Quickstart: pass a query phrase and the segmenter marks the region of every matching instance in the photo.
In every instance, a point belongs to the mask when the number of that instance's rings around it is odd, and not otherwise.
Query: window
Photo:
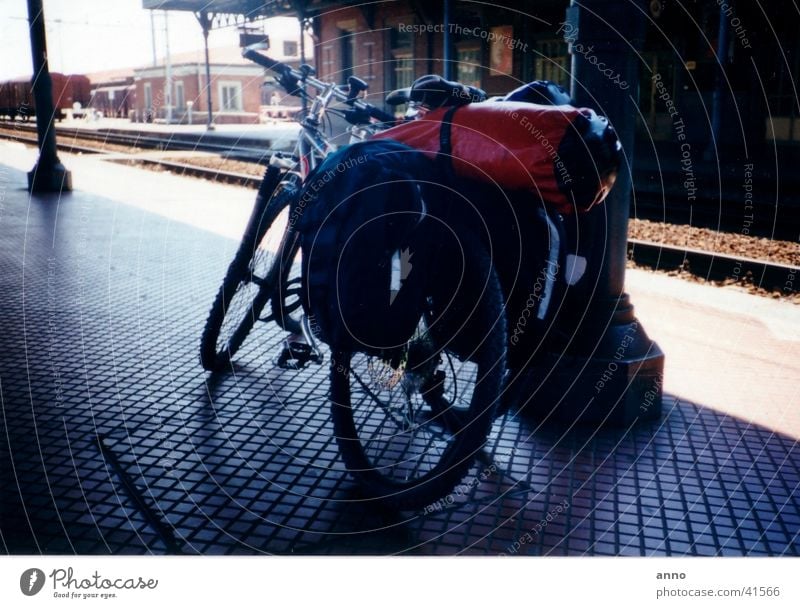
[[[220,107],[222,111],[242,111],[242,86],[240,82],[223,82],[225,81],[219,83],[219,89]]]
[[[374,68],[374,42],[365,42],[364,47],[366,55],[366,63],[367,73],[364,77],[368,80],[372,80],[375,79]]]
[[[406,28],[402,31],[398,28],[391,29],[391,37],[390,42],[392,49],[411,49],[413,46],[413,33]],[[411,23],[410,19],[405,23]]]
[[[175,107],[182,110],[185,106],[185,102],[184,85],[183,81],[176,81],[175,84]]]
[[[459,48],[456,53],[457,61],[457,80],[463,84],[477,87],[481,86],[480,66],[482,65],[481,58],[481,51],[480,47]]]
[[[295,41],[283,41],[283,55],[287,57],[294,57],[298,55],[298,43]]]
[[[322,48],[322,70],[320,74],[322,78],[331,78],[335,68],[335,64],[333,56],[333,50],[331,46],[327,45]]]
[[[567,46],[565,42],[561,40],[546,40],[536,43],[535,78],[539,80],[549,80],[566,87],[569,87],[569,58],[567,52]]]
[[[411,86],[414,80],[414,63],[413,38],[410,32],[402,32],[398,29],[391,29],[390,34],[391,53],[393,60],[393,76],[391,85],[393,89],[397,89]]]
[[[414,63],[411,55],[396,55],[394,65],[394,79],[393,88],[397,89],[411,86],[414,80]]]

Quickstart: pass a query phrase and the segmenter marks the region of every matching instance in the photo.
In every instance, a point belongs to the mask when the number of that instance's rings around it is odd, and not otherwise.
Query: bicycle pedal
[[[308,344],[300,342],[285,342],[281,352],[275,360],[276,365],[284,369],[298,370],[303,368],[309,363],[322,364],[322,356]]]

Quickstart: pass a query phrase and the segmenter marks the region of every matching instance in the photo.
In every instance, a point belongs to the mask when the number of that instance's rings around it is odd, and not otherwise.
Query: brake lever
[[[299,84],[301,81],[288,72],[286,72],[276,79],[279,85],[287,91],[287,94],[298,97],[302,97],[305,88]]]
[[[367,125],[371,122],[369,114],[364,110],[356,108],[348,109],[342,111],[343,116],[347,122],[355,126]]]

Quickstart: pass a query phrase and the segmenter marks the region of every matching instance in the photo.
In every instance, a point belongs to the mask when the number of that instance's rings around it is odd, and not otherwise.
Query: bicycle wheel
[[[230,364],[232,358],[242,344],[275,292],[279,282],[288,284],[291,272],[297,272],[293,265],[298,245],[293,231],[288,230],[289,205],[298,192],[293,174],[281,181],[280,171],[270,167],[262,182],[256,204],[237,251],[213,303],[201,338],[200,353],[201,365],[208,370],[219,370]],[[287,331],[300,332],[300,324],[284,308],[285,298],[281,298],[270,313],[261,320],[274,320]]]
[[[347,469],[361,485],[367,498],[397,509],[417,509],[433,503],[445,496],[463,479],[486,440],[501,392],[505,363],[506,326],[500,285],[491,263],[476,241],[462,248],[464,261],[456,291],[446,288],[433,291],[416,333],[400,351],[383,357],[361,352],[334,352],[331,365],[331,389],[332,415],[337,442]],[[442,282],[442,273],[438,273],[431,282]]]

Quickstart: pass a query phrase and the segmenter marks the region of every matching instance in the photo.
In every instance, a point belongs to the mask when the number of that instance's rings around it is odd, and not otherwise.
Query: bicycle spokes
[[[436,350],[429,336],[424,333],[416,336],[401,352],[385,357],[356,353],[351,358],[350,373],[354,380],[351,384],[351,404],[355,426],[366,455],[383,476],[405,482],[421,477],[433,469],[441,459],[443,453],[460,429],[451,423],[458,418],[448,413],[459,404],[447,403],[447,396],[458,397],[456,377],[451,377],[449,368],[455,369],[453,365],[446,362]]]

